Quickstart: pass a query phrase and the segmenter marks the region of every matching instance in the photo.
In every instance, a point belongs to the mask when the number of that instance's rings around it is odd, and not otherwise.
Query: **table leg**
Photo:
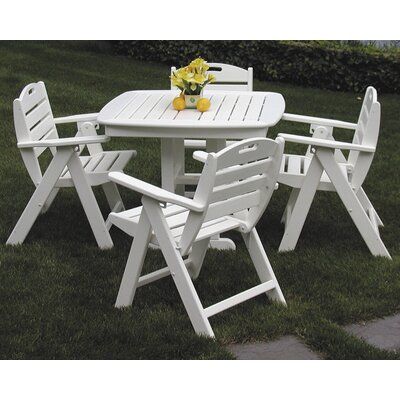
[[[174,151],[173,149],[174,155],[174,181],[177,176],[184,174],[185,168],[185,154],[184,139],[174,139]],[[181,195],[185,195],[185,185],[181,184],[175,184],[175,193]]]
[[[161,184],[163,189],[182,195],[184,194],[184,185],[176,185],[175,180],[177,175],[183,173],[184,163],[184,143],[183,139],[178,139],[166,138],[161,140]]]

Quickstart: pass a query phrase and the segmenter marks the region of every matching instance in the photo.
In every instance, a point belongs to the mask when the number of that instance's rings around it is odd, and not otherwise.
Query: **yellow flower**
[[[211,83],[216,81],[215,75],[211,74],[208,74],[208,78],[207,78],[210,84]]]
[[[193,69],[197,74],[201,74],[206,71],[207,71],[209,67],[204,59],[200,58],[198,58],[194,60],[189,64],[189,67]]]
[[[188,69],[190,68],[185,67],[184,68],[180,68],[175,72],[175,76],[180,79],[184,79],[185,81],[189,81],[194,75],[195,74]]]
[[[195,74],[193,78],[193,82],[200,84],[203,84],[207,79],[205,75],[203,74]]]
[[[173,85],[179,88],[184,88],[184,83],[182,79],[177,73],[177,71],[175,71],[170,77],[172,85]]]
[[[173,72],[170,78],[172,84],[180,89],[184,93],[192,94],[196,94],[202,90],[206,84],[215,81],[215,77],[211,74],[206,74],[209,67],[204,59],[198,58],[191,62],[188,66],[181,68]]]

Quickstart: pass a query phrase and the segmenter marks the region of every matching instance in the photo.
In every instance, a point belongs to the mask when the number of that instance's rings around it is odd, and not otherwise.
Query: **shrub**
[[[246,68],[252,65],[255,77],[261,80],[285,82],[334,90],[362,92],[367,86],[372,85],[382,92],[389,92],[400,93],[400,50],[395,48],[383,51],[372,46],[354,46],[333,41],[181,41],[120,41],[113,44],[118,53],[128,55],[137,59],[160,62],[165,64],[178,66],[185,65],[192,59],[200,56],[209,61],[229,63]]]

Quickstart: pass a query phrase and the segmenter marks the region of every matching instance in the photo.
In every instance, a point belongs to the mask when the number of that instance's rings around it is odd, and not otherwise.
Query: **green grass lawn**
[[[55,116],[99,111],[110,99],[127,90],[169,88],[168,66],[97,53],[81,43],[0,42],[0,116],[1,120],[0,199],[0,358],[49,359],[106,358],[131,359],[166,358],[224,359],[234,357],[224,348],[227,343],[274,339],[285,334],[295,334],[326,358],[396,358],[394,354],[376,349],[346,333],[340,326],[355,321],[363,321],[394,313],[400,309],[400,256],[399,127],[400,95],[380,95],[383,110],[380,143],[364,188],[385,224],[380,233],[394,261],[372,257],[337,196],[331,193],[319,193],[314,201],[296,250],[290,253],[278,254],[277,249],[284,231],[280,221],[289,193],[283,186],[274,194],[269,207],[257,227],[288,303],[287,309],[270,303],[262,295],[210,319],[218,340],[206,339],[195,335],[172,281],[167,278],[138,290],[133,308],[121,311],[113,307],[130,246],[130,238],[113,227],[111,233],[116,247],[109,251],[101,251],[97,247],[75,191],[71,189],[62,190],[48,213],[40,217],[23,246],[9,247],[4,244],[34,190],[17,148],[12,115],[12,102],[26,84],[40,80],[45,81]],[[237,239],[237,252],[209,251],[196,286],[203,303],[207,306],[255,283],[256,275],[242,243]],[[356,121],[362,100],[355,93],[341,93],[256,81],[254,89],[280,92],[284,95],[288,112],[305,114]],[[160,184],[160,146],[156,139],[114,139],[104,147],[111,149],[137,149],[139,155],[130,162],[125,172],[155,184]],[[282,123],[269,132],[269,137],[275,137],[278,132],[307,133],[307,127]],[[157,251],[150,251],[145,264],[146,271],[164,267],[163,256]],[[131,207],[139,205],[139,195],[121,190],[126,206]],[[104,216],[109,211],[101,190],[95,190]],[[348,133],[343,132],[337,137],[350,140]],[[305,151],[300,147],[288,147],[288,151]],[[70,126],[62,135],[75,133]]]

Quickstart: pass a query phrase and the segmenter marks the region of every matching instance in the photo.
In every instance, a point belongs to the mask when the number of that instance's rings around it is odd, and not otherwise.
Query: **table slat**
[[[233,95],[229,94],[230,95],[226,95],[224,100],[221,105],[214,119],[216,121],[225,121],[229,120],[229,118],[232,112],[232,110],[238,98],[237,94]]]
[[[201,117],[200,118],[201,121],[210,121],[214,120],[215,116],[219,109],[219,108],[225,97],[225,94],[214,94],[211,98],[211,102],[210,109],[206,112],[202,113]]]
[[[274,93],[268,93],[265,98],[264,105],[260,115],[259,120],[273,125],[277,123],[277,116],[281,116],[284,111],[284,105],[281,100],[280,96]]]
[[[176,94],[174,93],[166,93],[162,98],[156,105],[149,113],[145,118],[147,120],[156,120],[160,119],[160,118],[166,110],[171,104],[172,101]]]
[[[141,120],[145,118],[157,104],[162,98],[164,96],[161,94],[152,94],[144,101],[140,107],[139,106],[130,117],[130,119]]]
[[[245,121],[258,121],[259,119],[264,102],[265,98],[265,95],[254,95],[252,98],[246,114],[244,120]]]
[[[138,93],[138,95],[133,98],[121,111],[116,117],[116,119],[130,119],[130,118],[135,111],[145,102],[150,95],[150,93]]]
[[[240,95],[238,100],[235,106],[229,119],[231,121],[243,121],[247,112],[249,105],[250,102],[252,98],[252,95],[248,94],[243,94],[245,95]]]

